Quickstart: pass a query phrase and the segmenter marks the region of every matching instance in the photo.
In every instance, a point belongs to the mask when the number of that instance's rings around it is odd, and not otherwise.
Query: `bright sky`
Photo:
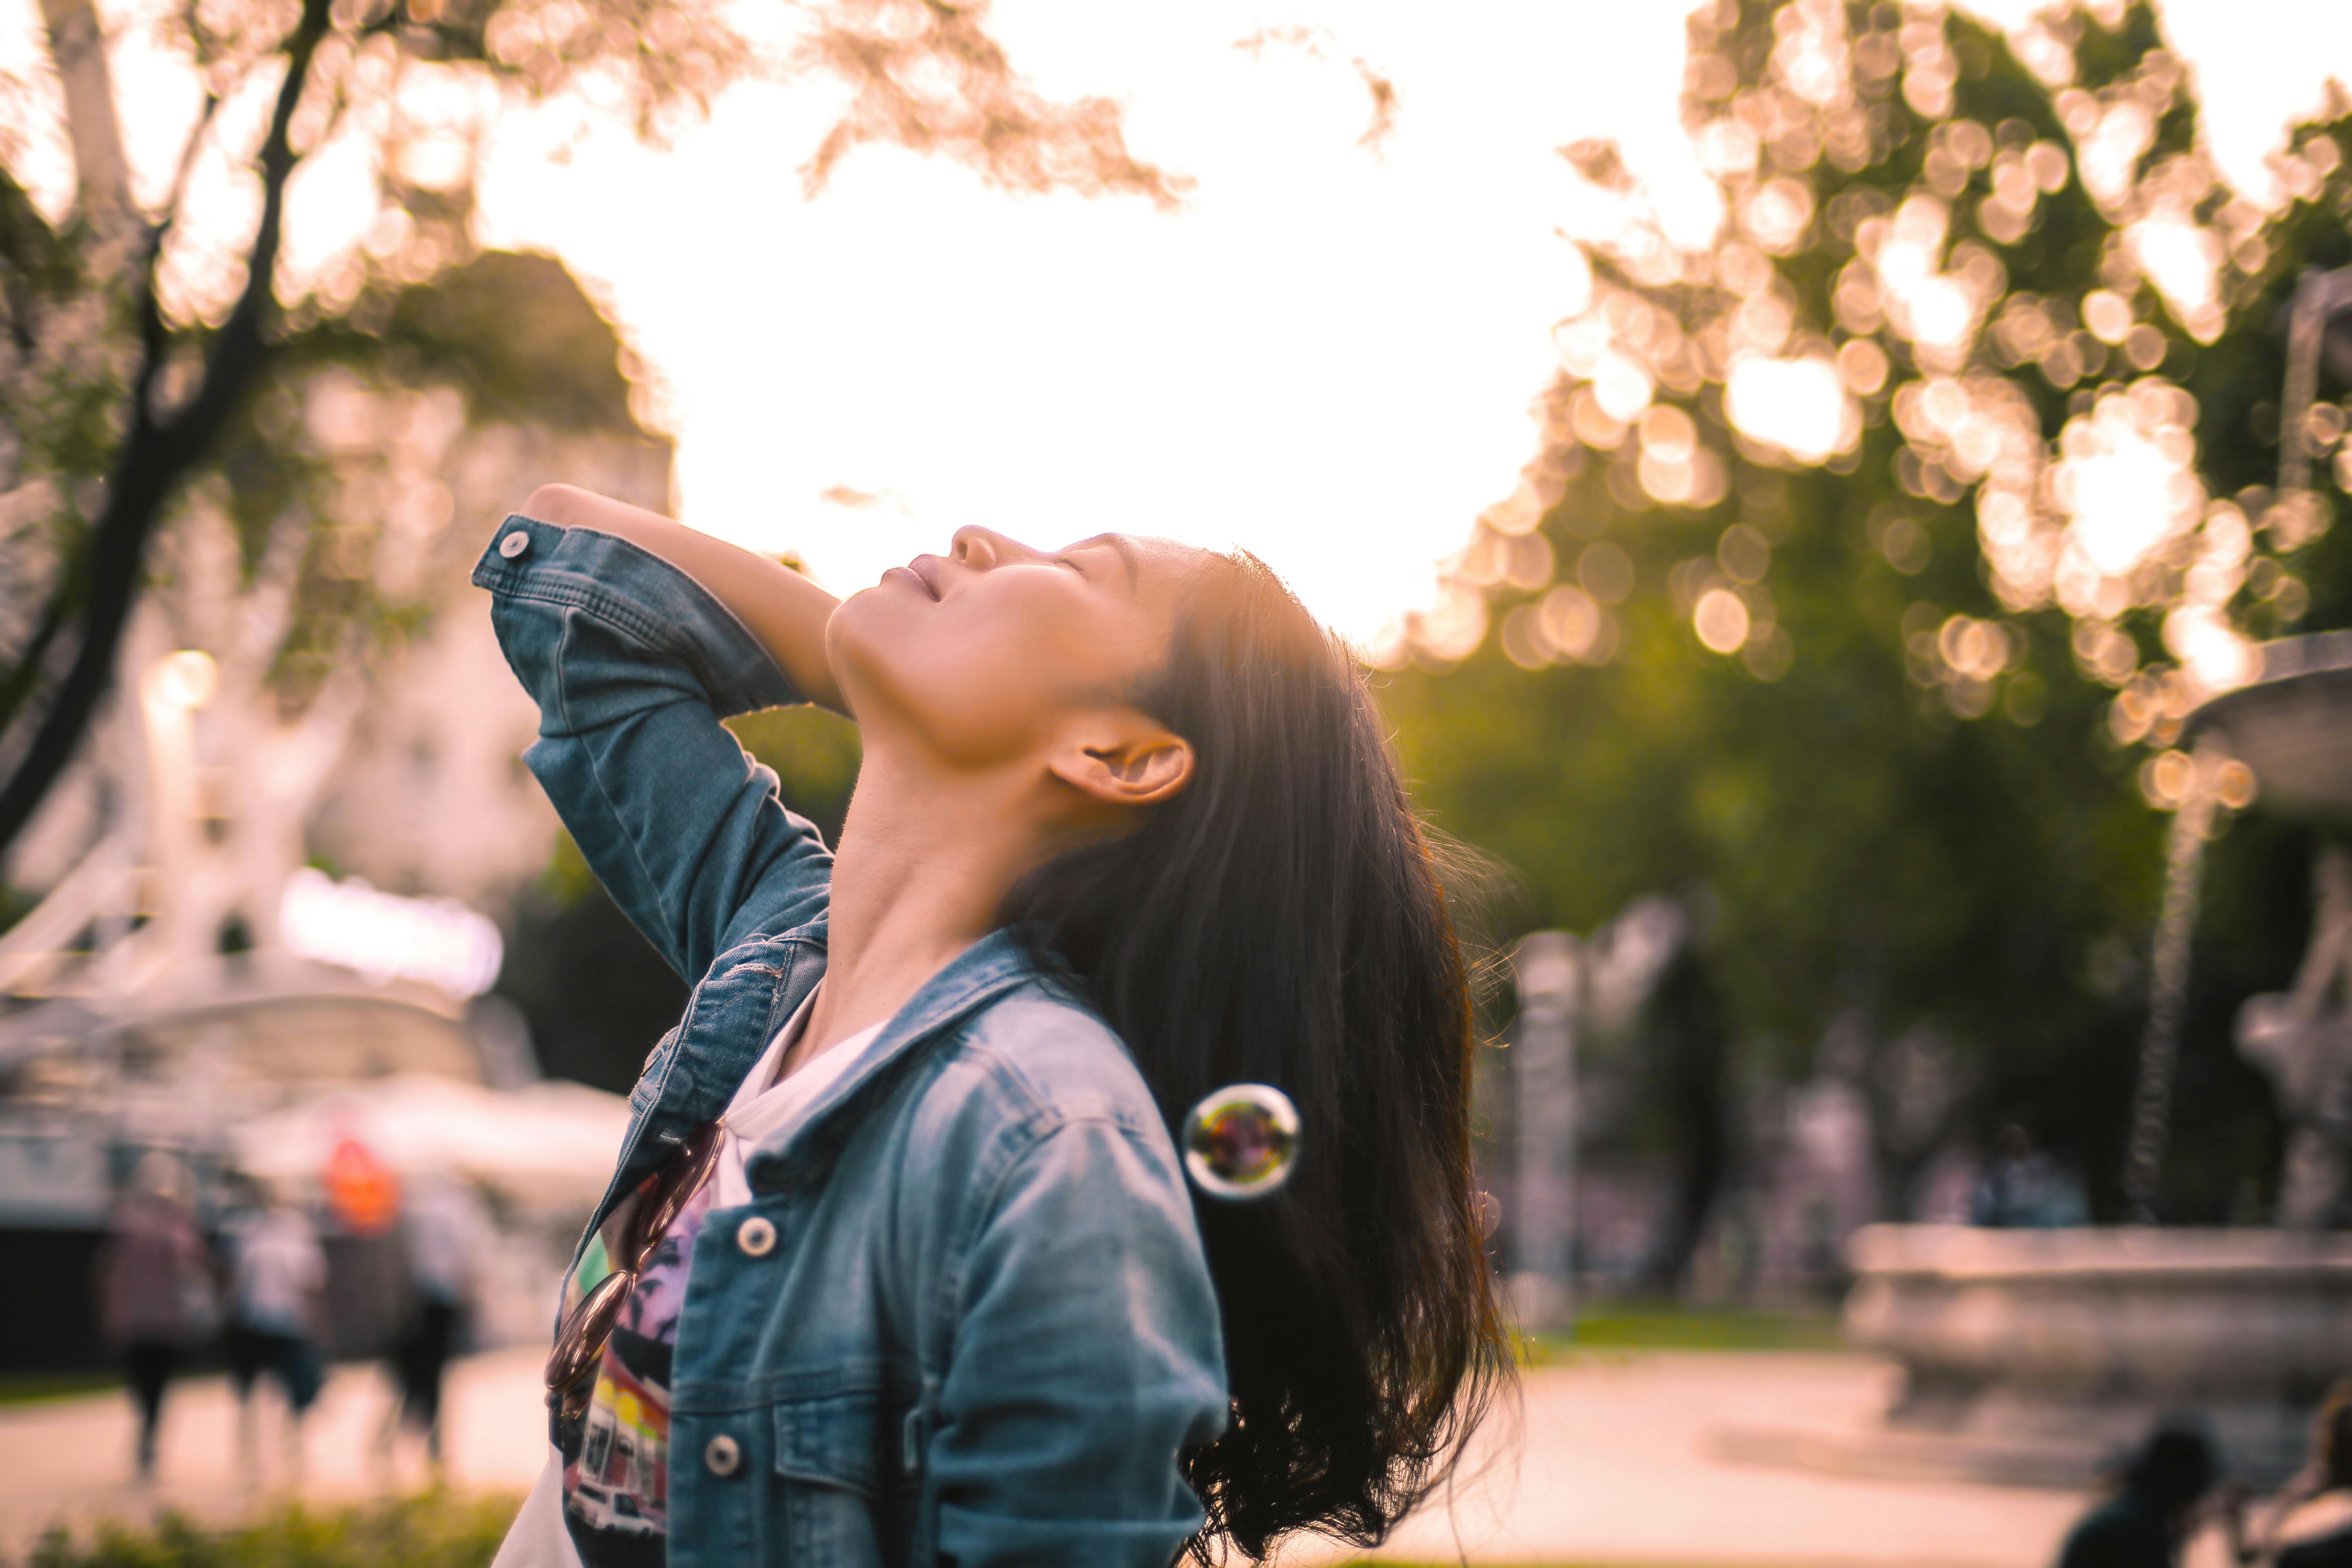
[[[1526,405],[1551,373],[1548,325],[1582,303],[1581,266],[1558,234],[1573,183],[1554,147],[1609,125],[1673,135],[1681,28],[1667,6],[1601,47],[1594,30],[1623,5],[1261,5],[1244,0],[1119,8],[1116,27],[1099,0],[1003,0],[994,27],[1013,57],[1049,94],[1114,94],[1128,104],[1130,149],[1199,183],[1182,211],[1160,212],[1140,198],[1006,196],[955,164],[877,148],[855,153],[819,197],[803,200],[795,172],[829,123],[827,94],[808,89],[742,89],[668,154],[637,149],[617,127],[596,134],[562,168],[545,149],[572,127],[561,114],[506,131],[483,190],[490,238],[551,247],[598,279],[673,396],[680,506],[697,525],[755,545],[797,547],[835,588],[858,586],[970,522],[1048,544],[1114,527],[1258,551],[1327,618],[1360,637],[1430,591],[1432,560],[1457,544],[1478,510],[1508,493],[1533,446]],[[1372,113],[1356,57],[1399,82],[1397,127],[1379,154],[1358,145]],[[1322,25],[1330,58],[1234,46],[1264,27]],[[888,496],[885,504],[854,511],[818,500],[835,485]]]
[[[1184,5],[1108,5],[1101,0],[997,0],[992,30],[1048,94],[1120,99],[1135,154],[1199,182],[1183,210],[1163,214],[1141,199],[1014,196],[990,191],[961,166],[871,147],[853,153],[823,195],[804,200],[796,172],[831,121],[823,88],[744,86],[665,152],[562,105],[505,119],[484,173],[483,239],[557,252],[608,302],[666,390],[682,515],[704,529],[761,549],[795,548],[843,592],[975,522],[1047,544],[1114,527],[1256,550],[1339,630],[1361,639],[1431,594],[1433,563],[1459,545],[1478,510],[1509,492],[1534,441],[1526,406],[1552,374],[1549,326],[1582,302],[1584,276],[1558,227],[1575,222],[1574,184],[1554,148],[1584,135],[1613,135],[1696,234],[1709,220],[1707,195],[1676,127],[1684,8],[1669,0],[1545,0],[1444,7],[1400,0],[1196,0]],[[2352,6],[2340,0],[2171,0],[2169,31],[2200,76],[2215,155],[2250,190],[2288,113],[2315,105],[2328,74],[2352,79]],[[1370,119],[1357,58],[1397,84],[1396,125],[1377,153],[1357,144]],[[1326,57],[1234,47],[1265,27],[1319,27]],[[26,38],[32,0],[0,0],[0,63]],[[820,499],[836,486],[885,498],[856,510]],[[312,225],[331,226],[337,203],[314,198]]]

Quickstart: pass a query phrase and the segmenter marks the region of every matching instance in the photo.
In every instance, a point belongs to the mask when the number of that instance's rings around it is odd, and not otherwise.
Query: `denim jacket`
[[[1176,1459],[1226,1425],[1219,1315],[1186,1187],[1167,1128],[1133,1060],[1107,1025],[1002,931],[978,942],[923,985],[838,1079],[747,1158],[751,1204],[711,1213],[697,1238],[674,1363],[668,1466],[671,1568],[1008,1563],[1162,1568],[1203,1517]],[[590,864],[635,924],[693,987],[683,1019],[654,1047],[635,1089],[617,1171],[592,1225],[693,1131],[719,1115],[760,1053],[824,973],[831,857],[815,828],[780,804],[776,775],[744,754],[720,717],[803,700],[745,627],[688,577],[625,540],[510,517],[477,565],[507,658],[542,711],[540,737],[525,754]]]

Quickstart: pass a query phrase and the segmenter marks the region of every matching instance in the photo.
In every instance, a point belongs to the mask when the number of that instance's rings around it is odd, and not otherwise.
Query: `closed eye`
[[[1097,535],[1069,547],[1073,553],[1095,549],[1108,549],[1115,552],[1123,570],[1130,592],[1139,587],[1140,573],[1135,549],[1128,540],[1115,532]]]

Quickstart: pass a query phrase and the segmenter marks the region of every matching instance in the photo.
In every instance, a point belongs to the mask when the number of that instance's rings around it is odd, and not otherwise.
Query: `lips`
[[[921,555],[911,562],[907,569],[922,585],[935,602],[942,598],[937,574],[938,559],[930,555]]]

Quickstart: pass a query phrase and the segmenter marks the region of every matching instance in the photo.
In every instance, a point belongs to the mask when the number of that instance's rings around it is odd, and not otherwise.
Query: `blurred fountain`
[[[2087,1484],[2162,1414],[2193,1407],[2208,1415],[2234,1473],[2259,1485],[2281,1481],[2302,1462],[2308,1415],[2330,1383],[2352,1371],[2352,1241],[2339,1227],[2352,1218],[2352,854],[2327,843],[2317,858],[2313,939],[2292,990],[2246,1003],[2236,1027],[2239,1049],[2272,1079],[2290,1135],[2275,1226],[2196,1230],[2156,1225],[2204,852],[2219,806],[2253,805],[2330,830],[2352,823],[2352,630],[2284,638],[2257,647],[2250,679],[2210,698],[2184,719],[2181,751],[2158,760],[2159,792],[2175,806],[2124,1178],[2130,1224],[2034,1231],[1920,1225],[1868,1226],[1848,1244],[1855,1282],[1844,1307],[1848,1340],[1901,1363],[1902,1388],[1879,1422],[1860,1429],[1736,1428],[1717,1434],[1721,1447],[1745,1458],[1863,1473],[2053,1485]],[[2332,317],[2352,306],[2352,268],[2305,279],[2290,317],[2279,509],[2314,508],[2308,422]]]

